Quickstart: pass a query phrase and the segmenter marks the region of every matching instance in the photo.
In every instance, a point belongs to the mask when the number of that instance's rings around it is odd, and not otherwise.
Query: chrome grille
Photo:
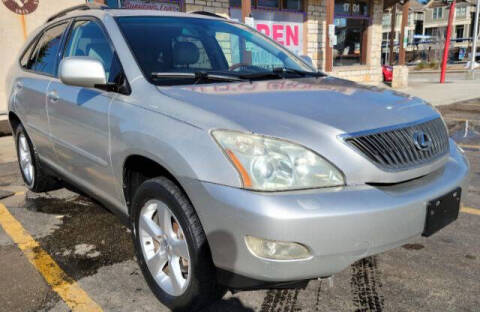
[[[425,163],[436,159],[446,154],[449,148],[448,134],[442,119],[436,119],[400,127],[395,128],[381,129],[349,135],[344,139],[377,165],[386,169],[392,169],[396,170],[419,166]],[[431,145],[427,148],[422,148],[415,145],[414,135],[420,131],[427,135],[431,141]]]

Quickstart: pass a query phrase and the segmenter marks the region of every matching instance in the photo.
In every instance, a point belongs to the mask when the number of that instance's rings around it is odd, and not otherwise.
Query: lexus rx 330
[[[221,297],[227,289],[250,289],[304,286],[309,280],[334,275],[359,259],[394,248],[415,237],[431,235],[457,218],[470,167],[461,149],[449,138],[444,121],[436,110],[420,99],[331,77],[318,72],[306,58],[301,58],[248,26],[216,16],[140,10],[114,10],[101,7],[83,6],[56,15],[31,35],[9,74],[7,81],[9,118],[15,139],[22,176],[30,191],[43,192],[68,184],[91,196],[119,215],[132,230],[138,262],[153,293],[173,311],[195,311]]]

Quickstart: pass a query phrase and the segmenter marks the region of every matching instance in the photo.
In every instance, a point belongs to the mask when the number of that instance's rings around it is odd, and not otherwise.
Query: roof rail
[[[93,3],[87,3],[85,4],[79,5],[71,7],[61,11],[47,19],[47,23],[52,21],[71,12],[79,10],[84,10],[101,9],[105,9],[109,7],[103,4]]]
[[[206,11],[192,11],[187,13],[192,14],[194,14],[207,16],[219,18],[223,19],[227,19],[224,16],[218,15],[214,13]]]

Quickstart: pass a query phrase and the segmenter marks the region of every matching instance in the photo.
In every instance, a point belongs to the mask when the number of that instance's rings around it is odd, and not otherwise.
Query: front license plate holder
[[[426,237],[430,236],[454,221],[458,218],[460,207],[461,193],[461,189],[460,187],[438,198],[431,201],[427,204],[427,214],[425,224],[424,231],[421,235]]]

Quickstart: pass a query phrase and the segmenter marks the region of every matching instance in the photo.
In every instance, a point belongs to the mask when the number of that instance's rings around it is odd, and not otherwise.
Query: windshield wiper
[[[237,76],[243,79],[254,80],[258,79],[281,78],[281,79],[285,78],[283,74],[284,73],[269,71],[261,71],[263,72],[258,72],[243,74]]]
[[[152,72],[150,76],[154,78],[177,79],[195,79],[195,84],[204,81],[224,81],[228,82],[237,81],[241,81],[245,80],[240,77],[229,75],[205,72],[201,71],[195,72]]]
[[[250,80],[275,78],[286,79],[286,74],[295,74],[302,77],[310,76],[315,77],[322,77],[326,75],[320,72],[312,72],[299,70],[291,68],[281,67],[275,67],[270,71],[266,71],[251,73],[237,75],[241,78]]]
[[[298,70],[293,68],[283,67],[274,67],[272,71],[276,73],[282,74],[289,73],[293,73],[299,75],[303,77],[308,76],[318,77],[322,77],[326,75],[325,74],[320,72],[314,72]]]

